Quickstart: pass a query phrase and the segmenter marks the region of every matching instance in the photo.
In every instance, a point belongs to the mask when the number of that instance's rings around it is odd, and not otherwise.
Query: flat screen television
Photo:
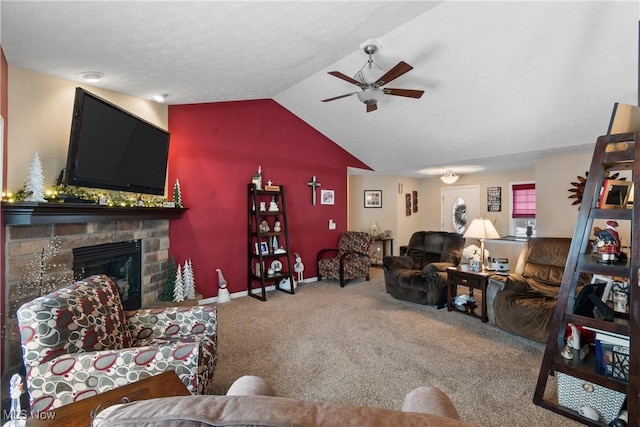
[[[76,89],[65,177],[65,183],[68,185],[158,195],[163,195],[165,187],[170,136],[168,132],[79,87]]]

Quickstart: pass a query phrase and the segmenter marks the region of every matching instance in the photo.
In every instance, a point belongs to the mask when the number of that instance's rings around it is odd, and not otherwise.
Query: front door
[[[479,186],[459,186],[455,187],[443,187],[441,190],[441,231],[456,232],[464,234],[468,225],[474,219],[480,217],[479,202]]]

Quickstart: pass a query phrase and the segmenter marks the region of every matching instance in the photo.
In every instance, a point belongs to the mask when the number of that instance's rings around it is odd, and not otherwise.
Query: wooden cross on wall
[[[321,186],[321,184],[317,181],[316,176],[313,176],[311,181],[310,181],[306,184],[311,187],[312,195],[312,205],[316,205],[316,188]]]

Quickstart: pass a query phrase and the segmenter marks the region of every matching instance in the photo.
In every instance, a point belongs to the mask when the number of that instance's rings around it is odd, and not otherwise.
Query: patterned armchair
[[[95,275],[25,304],[17,312],[28,389],[32,412],[50,410],[168,370],[174,370],[192,394],[210,394],[213,374],[217,360],[217,314],[215,306],[173,307],[124,311],[115,285],[106,275]]]
[[[347,280],[363,277],[368,281],[370,277],[369,273],[371,265],[370,252],[371,251],[372,239],[369,233],[364,232],[346,231],[341,237],[337,249],[322,249],[317,256],[318,280],[320,281],[323,276],[329,279],[339,280],[341,287],[344,287]]]

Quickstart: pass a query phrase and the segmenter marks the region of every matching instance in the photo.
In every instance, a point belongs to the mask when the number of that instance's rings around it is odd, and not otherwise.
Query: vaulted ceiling
[[[375,173],[424,176],[420,171],[430,167],[433,175],[452,168],[460,173],[473,170],[495,171],[530,167],[537,157],[591,151],[596,137],[606,132],[614,102],[638,104],[638,52],[640,5],[638,1],[409,1],[367,2],[349,1],[166,1],[4,1],[0,1],[0,42],[10,65],[79,82],[79,73],[98,70],[106,75],[95,86],[144,98],[166,92],[169,105],[272,98],[371,167]],[[335,70],[352,77],[368,60],[360,45],[373,37],[383,45],[373,57],[381,75],[402,60],[415,68],[392,82],[391,87],[426,90],[421,99],[385,95],[372,113],[354,95],[326,103],[319,100],[358,91],[356,86],[326,73]]]

